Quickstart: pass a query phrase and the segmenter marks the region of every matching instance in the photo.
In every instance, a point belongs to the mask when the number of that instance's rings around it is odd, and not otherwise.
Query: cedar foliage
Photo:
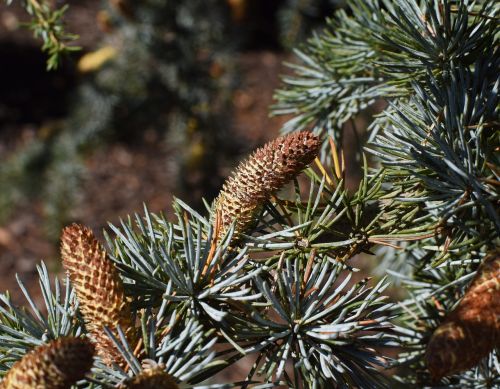
[[[97,359],[81,387],[114,387],[142,380],[158,368],[181,386],[216,386],[217,374],[248,355],[254,363],[239,380],[226,387],[355,388],[429,387],[444,388],[494,388],[500,385],[498,354],[498,319],[499,173],[498,88],[499,84],[498,5],[488,1],[402,0],[395,1],[353,0],[348,11],[340,11],[297,53],[299,62],[278,93],[274,113],[293,115],[283,129],[285,137],[266,146],[244,162],[220,194],[234,196],[247,181],[256,183],[247,194],[251,210],[240,225],[240,215],[218,201],[199,213],[178,198],[173,202],[174,219],[148,212],[128,218],[107,231],[107,257],[119,275],[134,320],[124,328],[98,324],[110,341],[110,351],[121,354],[125,369]],[[25,294],[32,311],[14,306],[7,294],[0,297],[0,331],[5,341],[0,344],[0,374],[7,374],[14,362],[39,343],[71,334],[80,335],[89,331],[81,316],[86,302],[67,280],[64,296],[58,279],[51,285],[44,265],[38,269],[47,315]],[[363,177],[355,190],[345,190],[345,159],[340,149],[348,123],[378,101],[387,103],[370,122],[358,155]],[[305,159],[290,171],[272,168],[280,177],[266,177],[269,153],[303,136],[314,142]],[[359,262],[352,261],[360,253],[366,254],[365,270],[375,269],[382,277],[357,278]],[[485,327],[492,337],[482,337],[471,325]],[[402,293],[389,293],[389,285],[399,284]],[[219,215],[229,209],[233,213],[222,224]],[[138,334],[137,345],[126,336],[131,330]]]

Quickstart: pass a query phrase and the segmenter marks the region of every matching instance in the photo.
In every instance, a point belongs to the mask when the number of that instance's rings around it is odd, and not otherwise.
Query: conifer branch
[[[68,8],[68,4],[58,9],[53,9],[50,3],[46,0],[22,0],[22,5],[32,19],[28,27],[33,31],[34,38],[41,38],[43,42],[42,50],[48,54],[47,65],[47,70],[53,70],[58,68],[60,64],[62,55],[71,52],[80,50],[80,47],[69,44],[76,40],[79,36],[67,32],[64,28],[63,17]],[[5,0],[7,4],[11,4],[13,0]]]
[[[18,284],[26,300],[26,306],[16,306],[8,294],[0,294],[0,336],[2,340],[0,344],[0,376],[6,374],[14,362],[19,360],[32,349],[52,340],[62,337],[80,336],[83,329],[83,322],[80,317],[75,292],[71,287],[68,279],[62,284],[56,277],[51,284],[49,277],[48,270],[43,262],[37,266],[41,296],[43,296],[43,304],[38,304],[35,298],[28,292],[26,287],[18,276],[17,280]]]
[[[394,381],[418,387],[489,388],[500,386],[498,344],[499,232],[498,103],[498,6],[486,1],[399,0],[395,1],[352,0],[350,12],[340,11],[327,31],[314,37],[300,54],[302,62],[279,96],[279,113],[296,115],[282,130],[289,134],[260,148],[229,177],[213,206],[200,213],[178,199],[173,200],[173,219],[148,212],[130,217],[107,234],[109,257],[87,228],[75,225],[63,231],[62,258],[71,280],[63,297],[57,280],[53,289],[43,266],[39,275],[48,313],[44,315],[26,292],[32,313],[13,305],[7,294],[0,296],[0,374],[5,374],[26,352],[52,339],[88,332],[101,356],[81,386],[126,387],[157,379],[167,387],[200,385],[243,358],[255,358],[242,380],[212,387],[331,387],[364,389],[398,387]],[[346,163],[333,138],[340,135],[342,124],[381,97],[389,104],[371,123],[368,147],[374,166],[358,148],[363,176],[356,190],[346,190]],[[367,253],[383,278],[377,282],[355,279],[354,256]],[[388,275],[407,294],[394,294],[395,304],[387,302]],[[385,367],[403,368],[387,377],[378,370]],[[397,348],[393,361],[385,355],[386,348]],[[81,311],[87,327],[78,319]]]

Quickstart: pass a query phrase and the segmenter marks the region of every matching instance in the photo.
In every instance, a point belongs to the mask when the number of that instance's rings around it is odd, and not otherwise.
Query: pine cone
[[[257,149],[249,159],[241,163],[236,170],[234,175],[226,181],[221,192],[215,202],[216,213],[220,214],[221,222],[218,238],[223,237],[235,220],[235,228],[233,239],[237,240],[239,235],[251,226],[257,213],[268,198],[301,172],[306,166],[312,162],[319,152],[320,142],[319,138],[306,130],[278,138]]]
[[[71,282],[76,291],[79,302],[79,307],[86,322],[87,328],[96,344],[97,352],[106,364],[111,365],[112,363],[123,364],[123,359],[121,355],[104,331],[105,325],[117,335],[116,329],[118,325],[127,335],[128,341],[133,344],[135,337],[129,304],[126,300],[123,284],[118,272],[114,265],[109,259],[104,249],[96,239],[89,228],[75,224],[63,229],[61,241],[61,254],[64,268],[68,271]]]
[[[120,385],[119,389],[178,389],[178,386],[173,378],[159,367],[150,369],[144,370],[140,375],[136,376],[131,379]]]
[[[69,337],[58,339],[37,347],[33,350],[25,355],[22,359],[14,364],[0,385],[1,389],[64,389],[69,388],[78,381],[84,378],[85,374],[90,370],[93,364],[94,347],[86,338],[78,338]]]
[[[496,347],[500,347],[500,255],[496,254],[486,258],[478,270],[477,274],[456,309],[450,313],[443,323],[436,329],[427,346],[426,357],[427,365],[433,379],[438,380],[445,376],[467,370],[474,367]]]

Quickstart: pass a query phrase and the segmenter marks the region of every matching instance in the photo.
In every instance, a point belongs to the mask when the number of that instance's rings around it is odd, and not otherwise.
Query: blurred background
[[[292,48],[298,46],[343,3],[339,0],[148,0],[144,1],[110,0],[52,1],[55,8],[70,4],[64,18],[66,31],[79,35],[75,43],[82,49],[65,57],[57,70],[46,71],[46,54],[41,52],[41,44],[24,25],[31,18],[17,1],[8,6],[0,0],[0,290],[11,290],[15,300],[20,292],[14,277],[17,273],[36,297],[38,289],[35,280],[35,265],[43,259],[53,271],[58,272],[58,240],[61,227],[74,221],[84,223],[100,234],[109,222],[115,223],[129,214],[142,211],[143,203],[153,212],[168,211],[173,196],[178,196],[199,210],[203,207],[202,198],[211,201],[234,166],[251,151],[277,135],[286,117],[270,118],[269,111],[274,89],[279,86],[279,76],[287,71],[282,62],[293,61]]]

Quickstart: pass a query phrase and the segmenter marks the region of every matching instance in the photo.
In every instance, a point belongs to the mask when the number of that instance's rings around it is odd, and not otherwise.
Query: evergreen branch
[[[0,294],[0,375],[5,374],[8,369],[26,353],[33,348],[48,341],[68,336],[79,336],[83,330],[83,323],[77,311],[78,307],[75,293],[66,279],[63,289],[59,280],[55,278],[52,287],[45,264],[37,266],[40,288],[44,303],[43,308],[38,306],[26,289],[22,281],[18,278],[18,283],[32,312],[23,307],[18,307],[13,304],[8,294]],[[47,314],[42,314],[45,310]]]
[[[410,82],[420,81],[430,71],[438,78],[446,75],[457,65],[468,66],[482,58],[487,57],[498,28],[494,21],[499,9],[487,1],[480,5],[481,13],[473,12],[479,6],[474,2],[452,7],[450,1],[441,6],[436,1],[430,0],[418,4],[412,0],[401,0],[397,2],[380,2],[369,0],[356,0],[349,3],[352,16],[340,9],[329,22],[326,29],[309,40],[305,50],[295,52],[302,65],[290,65],[295,74],[284,78],[285,89],[278,91],[275,96],[278,102],[273,109],[275,115],[294,115],[281,129],[285,133],[307,129],[321,135],[325,143],[328,135],[341,139],[341,125],[379,99],[406,101],[412,93]]]
[[[490,161],[496,161],[495,150],[498,140],[490,124],[498,115],[498,75],[492,72],[498,61],[498,56],[494,54],[492,63],[488,60],[478,62],[473,71],[458,67],[456,72],[452,72],[445,83],[430,75],[425,86],[415,83],[415,94],[410,105],[394,106],[387,114],[387,126],[375,138],[371,152],[379,158],[385,166],[387,180],[399,194],[393,199],[398,203],[421,204],[430,217],[434,219],[437,235],[442,234],[446,241],[444,255],[461,247],[467,251],[464,241],[470,245],[494,244],[500,227],[500,220],[494,206],[499,202],[495,172]],[[479,79],[475,75],[479,70],[484,76]],[[441,257],[434,264],[440,264],[445,258]],[[480,101],[485,103],[479,108],[476,104]]]
[[[222,369],[227,366],[227,362],[214,359],[216,355],[211,349],[216,340],[213,335],[213,330],[204,331],[203,326],[193,320],[186,322],[178,321],[174,313],[167,323],[160,319],[150,311],[143,311],[141,317],[143,328],[142,348],[137,351],[143,363],[134,355],[126,351],[132,349],[122,330],[118,328],[118,338],[110,331],[106,332],[127,364],[128,369],[117,371],[109,366],[99,363],[94,370],[93,382],[127,388],[141,380],[148,371],[162,372],[162,376],[167,388],[176,387],[177,383],[182,383],[182,387],[191,387],[188,383],[201,381],[211,374]],[[171,379],[166,379],[164,375],[168,375]]]
[[[393,340],[390,334],[391,304],[386,304],[381,294],[387,285],[383,280],[373,288],[367,288],[367,279],[347,289],[351,273],[341,264],[332,265],[326,260],[317,263],[312,256],[307,266],[299,257],[286,256],[283,265],[272,281],[268,282],[257,276],[257,285],[268,302],[269,308],[263,317],[256,317],[261,326],[269,329],[269,337],[262,344],[267,346],[260,353],[264,353],[265,359],[258,372],[266,377],[278,380],[282,377],[287,361],[291,358],[293,362],[295,378],[305,386],[344,387],[355,386],[367,388],[387,387],[382,376],[378,375],[371,365],[384,365],[385,359],[372,351],[377,348],[390,346]]]
[[[56,69],[60,66],[61,56],[67,53],[80,50],[80,47],[70,45],[71,42],[75,41],[79,36],[66,32],[64,28],[63,19],[64,15],[68,8],[68,4],[58,9],[52,9],[48,1],[44,0],[23,0],[22,5],[29,14],[32,19],[28,26],[33,32],[34,38],[41,38],[43,42],[42,50],[48,54],[47,65],[48,70]],[[5,0],[8,5],[12,3],[12,0]]]
[[[345,190],[345,160],[330,136],[323,139],[321,160],[316,157],[319,140],[309,133],[290,134],[259,149],[228,181],[214,206],[201,213],[176,198],[173,221],[146,211],[111,228],[109,257],[87,230],[75,226],[64,232],[63,259],[76,289],[88,328],[80,328],[68,285],[64,307],[57,288],[54,295],[44,272],[42,286],[49,315],[44,317],[27,294],[33,313],[14,307],[6,295],[0,308],[0,370],[3,374],[30,349],[64,333],[88,331],[103,351],[116,356],[111,362],[99,359],[81,387],[127,387],[157,379],[166,387],[198,385],[245,357],[256,357],[242,381],[212,387],[356,387],[362,389],[394,386],[393,380],[380,373],[379,367],[400,367],[398,381],[422,387],[498,387],[498,274],[497,257],[492,268],[488,255],[498,244],[499,163],[498,110],[498,7],[482,1],[353,0],[351,9],[329,23],[336,28],[316,36],[300,54],[304,65],[296,67],[296,77],[287,78],[288,89],[281,93],[281,112],[297,115],[283,132],[312,127],[316,133],[339,133],[340,126],[378,98],[387,99],[388,107],[372,122],[369,150],[378,164],[371,168],[361,151],[363,176],[356,191]],[[374,252],[385,257],[377,270],[396,279],[405,294],[397,304],[386,303],[386,277],[370,287],[368,278],[354,284],[352,260],[357,254]],[[381,349],[399,347],[394,362],[384,356]],[[489,337],[471,327],[475,323],[486,328]],[[468,353],[478,346],[480,357]],[[296,176],[314,159],[315,164]],[[457,341],[447,346],[450,336]]]

